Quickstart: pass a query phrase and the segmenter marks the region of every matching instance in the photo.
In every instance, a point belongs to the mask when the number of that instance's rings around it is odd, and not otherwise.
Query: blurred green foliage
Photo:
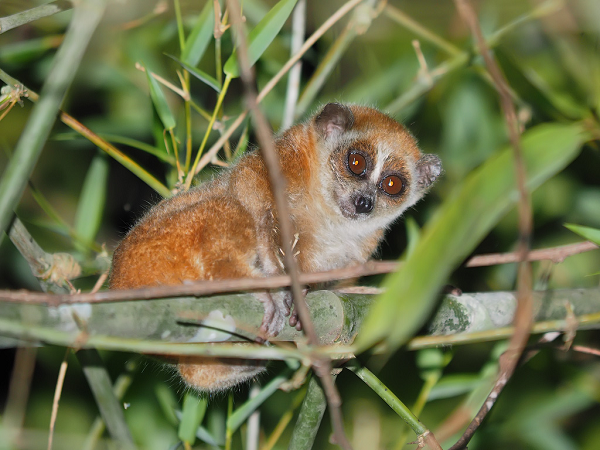
[[[303,97],[309,106],[296,119],[301,120],[330,100],[376,105],[403,121],[418,139],[424,152],[440,154],[446,173],[429,196],[409,212],[411,248],[417,248],[419,230],[460,182],[509,144],[496,92],[464,26],[450,0],[366,2],[339,22],[303,56],[301,92],[327,62],[323,85]],[[217,42],[212,35],[212,2],[180,0],[180,22],[173,1],[112,0],[82,62],[62,108],[96,134],[112,143],[167,190],[179,188],[205,137],[207,150],[244,109],[241,81],[233,77],[227,89],[223,79],[230,72],[221,69],[234,50],[230,29]],[[578,224],[578,231],[600,228],[600,157],[595,139],[600,136],[600,6],[596,0],[533,2],[480,0],[476,5],[481,25],[512,90],[521,122],[526,130],[540,124],[579,124],[591,137],[578,156],[566,169],[535,190],[533,248],[552,247],[582,240],[563,224]],[[46,252],[71,252],[83,266],[83,277],[74,281],[76,288],[90,289],[99,277],[99,259],[110,253],[127,230],[161,195],[132,172],[132,166],[109,157],[89,140],[57,121],[16,212]],[[545,349],[518,370],[471,445],[470,449],[596,449],[600,434],[600,363],[590,355]],[[496,373],[501,343],[463,346],[439,351],[438,359],[445,361],[429,387],[432,368],[423,362],[429,355],[400,352],[386,361],[377,376],[407,405],[430,395],[419,418],[435,432],[460,404],[472,416],[488,393]],[[172,449],[180,438],[191,443],[195,437],[172,410],[192,411],[203,426],[194,448],[214,448],[199,442],[209,436],[224,443],[228,397],[211,398],[206,415],[166,365],[144,359],[124,397],[126,422],[141,449]],[[22,25],[0,34],[0,69],[39,93],[72,15],[70,10]],[[346,371],[338,377],[348,435],[356,449],[403,448],[401,420],[358,379]],[[45,449],[54,387],[64,349],[38,348],[21,443],[6,448]],[[82,448],[98,409],[76,360],[71,357],[58,415],[54,448]],[[534,263],[537,281],[552,288],[598,286],[600,257],[598,250],[574,256],[559,264]],[[478,269],[456,268],[448,281],[467,291],[513,289],[517,270],[513,264]],[[4,89],[0,115],[12,108],[0,122],[0,174],[4,171],[33,107],[28,100],[16,104]],[[24,260],[6,238],[0,243],[0,289],[40,289]],[[288,60],[291,34],[289,19],[255,64],[259,92]],[[474,253],[512,251],[517,241],[517,214],[512,210],[479,243]],[[297,404],[292,395],[278,391],[261,406],[263,436],[268,437],[286,412]],[[276,133],[283,119],[286,77],[261,102]],[[307,33],[312,33],[342,5],[342,1],[307,1]],[[379,256],[398,259],[408,242],[406,228],[400,222],[390,230]],[[243,0],[247,30],[254,29],[276,2],[272,0]],[[257,145],[251,128],[247,140],[242,125],[217,157],[224,165],[234,158],[236,148]],[[8,402],[10,373],[15,350],[1,349],[0,406]],[[114,380],[135,355],[102,353],[105,364]],[[1,0],[0,18],[43,4],[35,0]],[[189,87],[189,102],[136,67],[137,63],[181,89]],[[577,345],[599,347],[598,333],[581,331],[574,340]],[[329,425],[325,419],[314,448],[329,448]],[[215,175],[223,164],[211,164],[198,175],[197,182]],[[286,448],[293,427],[288,426],[274,448]],[[233,436],[233,448],[243,448],[245,426]],[[224,109],[214,112],[215,130],[206,132],[220,94]],[[247,398],[246,388],[232,394],[237,407]],[[421,65],[411,41],[418,39],[426,67]],[[334,53],[338,39],[344,39],[345,52]],[[191,78],[177,58],[196,69]],[[284,364],[274,364],[272,375],[285,370]],[[459,435],[448,432],[444,448]],[[368,364],[376,368],[384,364],[374,357]]]

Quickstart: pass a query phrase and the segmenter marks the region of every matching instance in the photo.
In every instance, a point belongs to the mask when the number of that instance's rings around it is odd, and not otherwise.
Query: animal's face
[[[372,221],[384,226],[400,215],[404,210],[418,201],[425,193],[441,172],[441,162],[437,156],[421,154],[413,137],[397,122],[374,109],[354,106],[350,107],[338,104],[328,104],[315,119],[315,126],[321,138],[321,156],[327,159],[326,168],[321,176],[324,191],[334,203],[342,216],[353,221]]]

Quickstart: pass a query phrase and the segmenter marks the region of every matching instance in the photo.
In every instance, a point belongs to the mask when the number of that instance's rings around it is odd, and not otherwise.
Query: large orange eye
[[[358,175],[363,175],[366,171],[366,161],[365,157],[357,153],[351,152],[348,156],[348,165],[349,169],[353,174]]]
[[[384,177],[380,184],[380,187],[386,194],[394,196],[399,194],[403,191],[404,185],[402,180],[399,176],[395,175],[391,175]]]

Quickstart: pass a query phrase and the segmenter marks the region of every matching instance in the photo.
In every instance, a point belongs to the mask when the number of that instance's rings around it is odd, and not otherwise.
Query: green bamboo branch
[[[351,371],[363,381],[393,409],[411,428],[417,435],[421,435],[428,430],[401,400],[392,393],[390,389],[385,386],[369,369],[359,364],[356,360],[352,360],[344,366]]]
[[[225,341],[245,341],[258,335],[263,315],[263,305],[251,294],[224,295],[199,298],[189,297],[93,304],[85,303],[49,307],[42,304],[26,304],[9,301],[18,296],[18,292],[0,290],[0,335],[67,346],[74,345],[81,329],[89,334],[83,346],[161,354],[190,354],[208,349],[210,354],[221,354],[221,347],[224,356],[263,357],[267,354],[281,360],[284,354],[295,358],[302,357],[302,351],[264,347],[249,347],[247,351],[233,350],[226,345],[212,346],[198,342]],[[429,347],[504,339],[511,334],[511,323],[516,305],[515,293],[510,292],[492,292],[445,296],[430,326],[430,335],[413,338],[407,346],[411,350]],[[307,300],[317,332],[324,347],[320,351],[334,358],[342,357],[356,349],[346,345],[353,341],[363,320],[375,302],[375,295],[335,293],[329,290],[308,293]],[[534,292],[535,318],[534,332],[565,330],[567,319],[567,302],[574,313],[580,329],[600,328],[600,288]],[[287,325],[273,341],[293,341],[302,337],[302,333]],[[234,337],[228,334],[235,331]]]
[[[13,157],[8,164],[0,181],[0,233],[4,232],[7,228],[13,215],[13,211],[20,199],[53,125],[66,92],[74,77],[90,39],[103,14],[105,6],[105,0],[82,0],[76,8],[63,42],[56,54],[53,65],[41,91],[40,99],[33,110],[17,144]]]
[[[288,446],[288,450],[310,450],[312,447],[321,423],[327,404],[327,400],[317,377],[314,375],[309,379],[306,395],[302,403],[298,417]]]
[[[0,18],[0,34],[1,34],[12,29],[39,19],[53,15],[60,12],[68,10],[73,8],[73,2],[66,0],[57,0],[8,16]]]

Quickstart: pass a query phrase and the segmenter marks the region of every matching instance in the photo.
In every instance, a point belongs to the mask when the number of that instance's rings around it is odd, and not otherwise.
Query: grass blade
[[[74,226],[76,232],[79,237],[89,244],[85,247],[76,241],[74,242],[77,249],[84,253],[92,242],[93,243],[100,227],[104,210],[109,169],[108,161],[104,155],[98,154],[93,160],[86,176],[79,200]]]
[[[157,80],[153,77],[151,72],[144,66],[145,71],[148,81],[152,102],[163,125],[166,130],[171,130],[176,126],[176,122],[167,102],[166,98],[163,93]]]
[[[588,240],[593,242],[598,245],[600,245],[600,229],[597,229],[589,227],[572,224],[565,224],[565,227]]]
[[[450,273],[475,247],[517,200],[517,195],[511,149],[507,148],[471,174],[452,194],[422,231],[421,239],[401,270],[387,278],[384,284],[386,290],[367,317],[355,344],[363,350],[379,343],[388,351],[392,351],[400,346],[415,332],[419,329],[434,306],[437,294]],[[533,128],[523,135],[522,144],[528,177],[527,186],[532,190],[565,167],[578,153],[584,138],[583,126],[553,123]]]
[[[196,438],[196,432],[200,425],[206,411],[207,403],[207,399],[198,397],[189,391],[184,398],[181,420],[179,427],[178,436],[183,442],[193,445]]]
[[[197,66],[205,51],[213,36],[214,20],[213,5],[213,1],[207,1],[206,4],[198,18],[186,42],[181,54],[181,60],[191,66]]]
[[[222,92],[221,91],[221,87],[219,82],[215,78],[196,68],[179,59],[171,55],[167,54],[165,55],[171,58],[177,62],[190,73],[203,82],[212,88],[218,93]]]
[[[248,57],[250,66],[253,66],[277,35],[290,15],[297,1],[298,0],[281,0],[273,7],[248,35]],[[236,51],[229,57],[224,66],[224,73],[231,77],[235,78],[239,76],[239,69],[237,61]]]

